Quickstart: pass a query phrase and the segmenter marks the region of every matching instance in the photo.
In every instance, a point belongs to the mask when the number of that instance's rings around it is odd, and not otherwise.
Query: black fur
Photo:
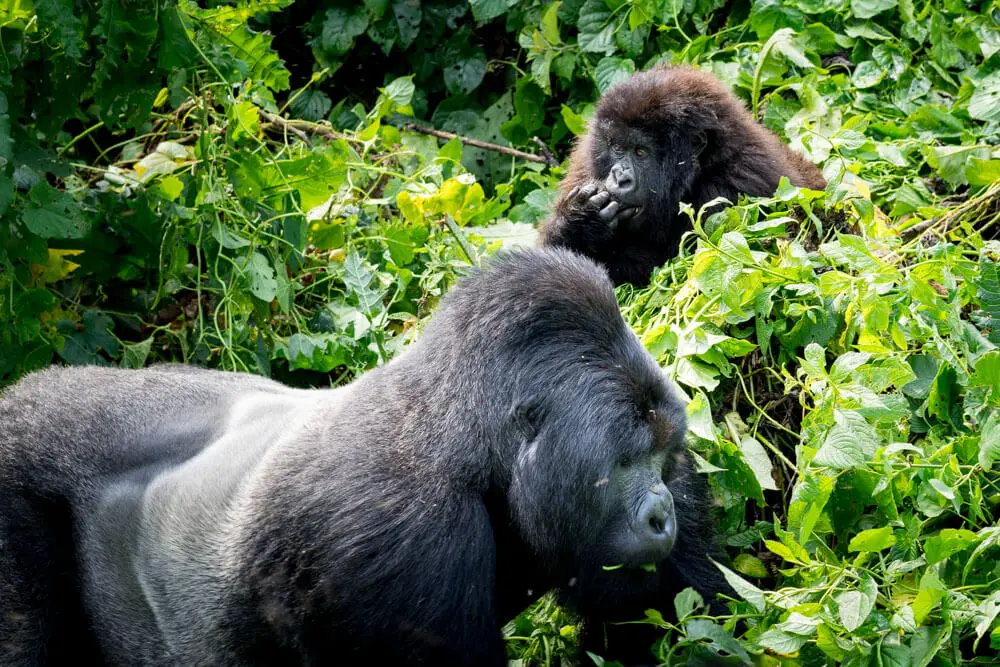
[[[820,170],[755,121],[740,102],[722,83],[706,73],[686,67],[659,67],[636,75],[608,90],[599,102],[590,128],[576,146],[552,216],[540,227],[542,245],[567,247],[603,263],[615,283],[647,284],[653,270],[678,253],[681,236],[692,228],[687,217],[679,213],[679,202],[691,204],[696,210],[719,196],[734,203],[741,194],[756,196],[772,195],[783,175],[794,185],[823,190],[827,185]]]
[[[9,667],[36,665],[505,665],[501,625],[552,587],[587,618],[588,649],[648,660],[652,633],[604,647],[601,622],[641,618],[646,607],[670,608],[673,593],[692,584],[709,597],[726,587],[705,556],[715,549],[703,486],[683,454],[684,412],[656,364],[622,320],[607,275],[596,264],[562,249],[505,253],[451,290],[417,342],[396,359],[341,390],[296,390],[260,377],[171,365],[131,371],[95,367],[53,368],[29,376],[0,397],[0,664]],[[665,551],[675,536],[677,544],[653,574],[635,566]],[[679,527],[672,525],[671,494]]]

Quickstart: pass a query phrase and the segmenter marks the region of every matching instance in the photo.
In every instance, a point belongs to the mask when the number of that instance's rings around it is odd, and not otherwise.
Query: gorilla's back
[[[84,602],[93,619],[100,619],[96,634],[103,638],[108,658],[116,664],[162,664],[191,647],[170,646],[171,637],[184,637],[191,626],[206,626],[206,618],[222,618],[222,614],[205,604],[205,591],[218,590],[217,600],[221,605],[227,574],[223,542],[239,528],[258,465],[283,442],[295,441],[315,410],[335,411],[342,390],[293,389],[259,376],[170,365],[131,371],[96,367],[53,368],[30,376],[0,397],[0,483],[9,491],[21,487],[35,493],[66,497],[74,511],[73,524],[77,527]],[[199,601],[183,599],[190,591],[200,591]]]

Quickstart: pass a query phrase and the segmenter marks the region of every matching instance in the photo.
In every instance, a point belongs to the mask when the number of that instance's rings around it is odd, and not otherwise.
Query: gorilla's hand
[[[621,222],[631,219],[639,211],[637,207],[623,206],[608,190],[604,182],[595,180],[574,188],[566,196],[571,212],[577,217],[591,221],[599,221],[604,229],[607,239],[612,236]]]

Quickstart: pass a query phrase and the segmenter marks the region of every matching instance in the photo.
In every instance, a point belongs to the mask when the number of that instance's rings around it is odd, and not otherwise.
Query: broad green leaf
[[[983,160],[979,158],[973,157],[970,158],[966,167],[966,177],[970,185],[977,186],[989,186],[1000,181],[1000,160],[996,159]]]
[[[140,342],[136,343],[128,343],[123,346],[123,356],[120,365],[123,368],[137,369],[145,366],[155,338],[151,336]]]
[[[994,73],[977,82],[975,89],[969,101],[968,111],[970,116],[976,119],[986,121],[993,121],[1000,120],[1000,73]]]
[[[507,8],[507,4],[506,0],[469,0],[473,16],[477,22],[483,23],[503,14]]]
[[[892,531],[892,527],[886,526],[880,528],[864,530],[851,539],[848,548],[849,552],[872,552],[881,551],[895,544],[895,538]]]
[[[926,151],[928,163],[934,168],[943,179],[953,186],[964,185],[969,182],[966,174],[969,161],[974,158],[986,161],[990,156],[990,149],[984,146],[933,146]]]
[[[414,76],[410,75],[396,78],[385,87],[384,91],[387,97],[397,106],[402,107],[410,104],[415,90],[415,86],[412,80]]]
[[[779,490],[773,476],[773,466],[766,451],[759,441],[749,436],[744,436],[738,442],[745,463],[751,468],[758,483],[763,490]]]
[[[326,117],[332,107],[332,102],[328,96],[322,91],[314,89],[309,89],[294,97],[291,103],[291,111],[295,118],[311,121],[317,121]]]
[[[689,641],[701,643],[713,652],[717,654],[737,656],[745,664],[751,664],[749,656],[732,634],[721,626],[706,619],[689,619],[684,625],[684,632]]]
[[[932,611],[946,595],[947,587],[940,579],[935,569],[928,569],[920,579],[918,594],[912,605],[915,619],[918,625],[922,625]]]
[[[534,133],[543,126],[545,119],[546,96],[540,87],[533,81],[529,79],[520,79],[516,86],[514,96],[514,106],[517,113],[517,117],[524,129],[529,135]]]
[[[977,457],[979,465],[986,471],[991,471],[995,461],[1000,460],[1000,411],[993,410],[983,425],[980,434],[980,443],[978,457]]]
[[[928,565],[932,565],[945,559],[952,555],[969,547],[978,542],[979,538],[974,532],[964,529],[942,529],[939,534],[927,539],[924,544],[924,552]]]
[[[486,73],[486,58],[482,48],[473,48],[458,55],[447,63],[444,69],[444,81],[449,91],[453,94],[467,94],[479,87]]]
[[[674,606],[678,621],[683,621],[689,616],[697,610],[704,607],[705,603],[702,597],[694,588],[688,587],[683,590],[674,597]]]
[[[255,252],[251,255],[247,270],[251,280],[250,290],[253,295],[265,302],[270,302],[276,297],[278,286],[273,268],[266,257],[261,252]]]
[[[90,229],[90,223],[83,216],[78,203],[67,193],[54,188],[44,181],[40,181],[29,191],[25,205],[21,212],[21,222],[34,234],[42,238],[71,239],[84,237]]]
[[[855,17],[863,19],[870,18],[878,14],[897,7],[897,0],[851,0],[851,10]]]
[[[760,559],[747,553],[742,553],[733,558],[733,568],[738,572],[743,575],[761,579],[771,576],[771,574]]]
[[[806,637],[811,636],[822,622],[820,618],[807,616],[798,612],[792,612],[786,620],[780,623],[775,627],[785,632]]]
[[[808,637],[789,633],[775,627],[772,627],[763,633],[757,640],[760,645],[780,655],[788,655],[795,654],[808,641]]]
[[[735,590],[737,594],[749,603],[759,612],[763,612],[766,607],[766,603],[763,591],[747,581],[728,568],[718,563],[713,561],[731,587]]]

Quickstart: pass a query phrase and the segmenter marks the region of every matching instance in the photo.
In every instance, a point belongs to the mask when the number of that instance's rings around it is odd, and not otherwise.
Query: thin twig
[[[406,123],[402,129],[429,135],[448,140],[457,139],[467,145],[516,157],[533,162],[551,165],[547,158],[508,147],[507,147],[431,128],[413,123]]]
[[[295,127],[293,123],[260,108],[259,114],[265,121],[284,130],[292,133],[299,137],[307,146],[312,147],[312,143],[308,136],[305,132]]]
[[[260,116],[265,120],[295,133],[301,138],[303,134],[309,134],[317,136],[330,141],[335,141],[343,138],[349,141],[354,141],[349,138],[321,124],[300,120],[288,120],[279,116],[263,110],[259,110]]]
[[[995,207],[1000,198],[1000,182],[993,184],[983,192],[946,211],[939,216],[916,224],[900,232],[901,238],[907,242],[913,241],[933,228],[939,234],[946,234],[953,225],[963,220],[967,220],[973,228],[980,229],[983,224],[992,220],[986,221],[987,216],[995,215]]]
[[[551,167],[558,166],[559,161],[545,143],[537,136],[533,136],[532,139],[538,145],[543,157],[545,158],[547,165]]]

